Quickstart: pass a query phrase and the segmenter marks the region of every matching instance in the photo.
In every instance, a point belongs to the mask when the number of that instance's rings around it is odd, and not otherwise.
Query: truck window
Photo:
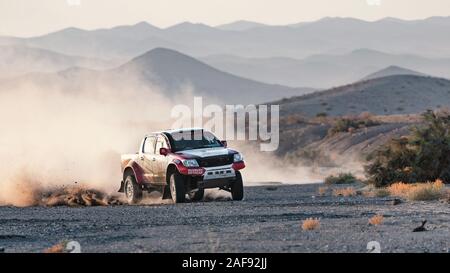
[[[222,143],[210,132],[197,130],[197,131],[193,130],[191,131],[179,132],[173,133],[168,136],[171,142],[171,148],[173,152],[179,151],[195,149],[210,148],[223,147]],[[197,139],[196,133],[202,138]]]
[[[143,152],[145,153],[154,154],[155,152],[155,142],[156,138],[154,137],[147,137],[144,143]]]
[[[168,148],[168,145],[164,137],[160,136],[159,136],[157,140],[156,145],[155,153],[159,154],[160,147],[161,148]]]

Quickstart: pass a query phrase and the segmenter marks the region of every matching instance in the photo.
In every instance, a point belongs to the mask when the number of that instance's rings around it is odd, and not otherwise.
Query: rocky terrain
[[[63,241],[75,240],[80,243],[82,252],[367,252],[367,244],[372,241],[380,242],[381,252],[450,252],[450,214],[448,203],[432,202],[402,202],[394,206],[393,198],[370,198],[361,196],[349,197],[336,197],[331,195],[330,188],[323,197],[318,195],[319,184],[285,186],[278,184],[268,184],[264,186],[246,187],[246,199],[241,202],[228,201],[226,195],[210,196],[208,202],[177,204],[159,204],[132,206],[80,207],[0,207],[0,249],[5,252],[39,252]],[[308,218],[318,218],[321,226],[314,230],[301,230],[302,221]],[[370,225],[367,220],[377,214],[384,215],[384,221],[379,225]],[[412,232],[424,220],[428,220],[425,232]]]
[[[404,136],[409,134],[410,128],[420,125],[422,121],[421,116],[416,114],[406,115],[372,115],[368,113],[364,114],[334,117],[322,117],[310,118],[300,115],[282,115],[280,121],[280,144],[278,150],[274,153],[280,157],[286,159],[288,163],[310,166],[323,167],[345,168],[349,171],[362,173],[362,167],[366,162],[367,155],[374,151],[393,138]],[[359,122],[365,122],[369,125],[358,125],[350,124],[343,127],[338,127],[341,122],[348,119],[354,123]],[[337,128],[342,131],[333,132]]]

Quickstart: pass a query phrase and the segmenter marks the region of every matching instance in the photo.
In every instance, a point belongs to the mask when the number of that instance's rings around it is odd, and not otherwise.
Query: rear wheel
[[[193,192],[189,192],[189,199],[192,201],[199,201],[203,199],[204,195],[204,189],[198,189],[197,191]]]
[[[142,198],[142,194],[143,195],[141,186],[137,183],[133,175],[128,175],[125,180],[125,185],[124,190],[126,198],[129,204],[135,204],[140,202]]]
[[[170,179],[170,189],[172,200],[176,203],[181,203],[185,202],[185,196],[186,194],[185,189],[185,185],[183,176],[177,172],[175,172],[171,174]]]
[[[234,182],[232,183],[231,187],[231,191],[232,199],[238,201],[242,200],[244,196],[243,182],[241,173],[238,170],[236,173],[236,178]]]

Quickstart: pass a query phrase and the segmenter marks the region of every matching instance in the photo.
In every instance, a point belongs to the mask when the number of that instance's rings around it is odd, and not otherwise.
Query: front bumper
[[[213,188],[229,186],[231,182],[235,180],[236,176],[236,171],[233,169],[232,164],[224,166],[214,167],[203,168],[206,169],[202,178],[198,183],[198,188],[200,189]]]
[[[236,177],[236,173],[232,166],[232,164],[228,165],[222,166],[204,168],[204,172],[203,179],[204,181],[209,180],[232,178]]]

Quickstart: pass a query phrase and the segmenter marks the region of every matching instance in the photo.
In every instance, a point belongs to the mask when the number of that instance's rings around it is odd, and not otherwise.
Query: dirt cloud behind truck
[[[87,79],[78,76],[75,83],[69,83],[62,76],[46,75],[44,79],[30,81],[25,77],[0,86],[0,163],[0,205],[10,204],[20,206],[35,205],[39,200],[39,194],[43,189],[73,185],[75,181],[107,192],[116,192],[120,179],[120,153],[136,151],[136,144],[146,132],[157,129],[165,122],[164,117],[169,117],[170,105],[157,88],[139,84],[137,81],[123,82],[113,78]]]
[[[188,86],[179,92],[183,95],[177,96],[178,101],[168,99],[159,88],[143,83],[132,77],[114,77],[104,73],[94,73],[80,72],[75,70],[56,74],[33,74],[12,80],[0,82],[0,164],[0,205],[28,206],[45,204],[46,196],[55,192],[61,192],[61,188],[83,185],[84,189],[96,189],[108,194],[117,191],[121,177],[120,168],[120,154],[133,152],[137,149],[136,145],[146,133],[168,128],[173,120],[169,120],[171,107],[181,102],[193,101],[192,91]],[[267,168],[263,177],[259,177],[260,171],[252,166],[259,168],[261,162],[280,161],[256,148],[246,153],[246,159],[253,162],[244,173],[247,185],[269,178],[272,181],[285,181],[287,177],[279,168],[273,171]],[[304,170],[300,172],[288,172],[292,174],[298,174],[298,182],[311,181]]]

